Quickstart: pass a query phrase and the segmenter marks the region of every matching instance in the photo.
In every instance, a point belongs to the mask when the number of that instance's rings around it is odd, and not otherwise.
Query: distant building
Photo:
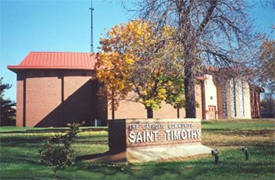
[[[88,53],[52,52],[31,52],[27,56],[19,65],[12,66],[8,66],[9,69],[17,74],[17,103],[16,126],[35,126],[48,127],[65,126],[70,122],[84,122],[88,125],[93,125],[96,119],[101,120],[101,124],[106,125],[109,118],[111,120],[112,110],[105,96],[98,92],[99,88],[95,75],[95,65],[98,59],[96,54],[92,53]],[[260,112],[258,107],[259,99],[259,89],[252,88],[245,79],[243,79],[227,76],[218,76],[213,73],[206,73],[202,76],[197,78],[197,82],[195,86],[195,91],[196,101],[199,105],[196,110],[198,118],[205,119],[222,119],[243,118],[247,119],[259,117]],[[135,94],[130,93],[127,99],[120,101],[118,109],[115,112],[115,118],[119,119],[128,118],[146,118],[146,111],[143,105],[132,100]],[[185,118],[185,110],[180,108],[179,112],[170,105],[164,103],[161,109],[154,112],[154,118],[179,118]]]
[[[267,92],[264,95],[263,99],[261,101],[261,117],[266,118],[275,118],[275,96],[273,96],[273,93]]]

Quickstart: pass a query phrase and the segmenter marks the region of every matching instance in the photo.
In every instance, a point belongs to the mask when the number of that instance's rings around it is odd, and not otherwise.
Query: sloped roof
[[[97,54],[95,53],[70,52],[30,52],[19,65],[11,65],[7,68],[14,71],[22,69],[70,69],[89,70],[93,70],[95,69],[95,65],[97,61]]]

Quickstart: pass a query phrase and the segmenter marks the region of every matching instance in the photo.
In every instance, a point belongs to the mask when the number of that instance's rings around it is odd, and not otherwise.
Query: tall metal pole
[[[93,10],[94,12],[93,4],[92,0],[91,1],[91,8],[89,8],[91,11],[91,40],[90,44],[91,48],[90,50],[93,54]],[[98,112],[98,111],[96,108],[95,116],[91,123],[91,126],[93,123],[95,127],[96,126],[98,125],[98,120],[97,122],[98,114],[97,116]],[[98,101],[98,95],[96,95],[96,101]]]
[[[91,52],[94,52],[93,41],[93,13],[94,9],[93,6],[93,2],[92,1],[94,0],[91,0],[91,8],[89,8],[91,11],[91,45],[90,43],[91,47]]]

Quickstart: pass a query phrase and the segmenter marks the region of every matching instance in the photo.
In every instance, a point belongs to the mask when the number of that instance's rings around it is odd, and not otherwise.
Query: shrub
[[[52,137],[48,138],[43,146],[39,151],[41,162],[48,166],[52,166],[54,174],[57,179],[57,170],[59,169],[63,169],[67,167],[72,165],[74,162],[75,157],[74,156],[74,151],[71,146],[72,143],[74,139],[79,131],[80,124],[75,123],[69,124],[68,124],[70,128],[68,132],[64,135],[56,135]]]

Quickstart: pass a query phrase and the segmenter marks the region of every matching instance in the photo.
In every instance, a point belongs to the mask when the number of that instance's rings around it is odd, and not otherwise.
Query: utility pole
[[[91,52],[94,52],[93,41],[93,13],[94,9],[93,6],[93,2],[92,1],[94,0],[91,0],[91,8],[89,8],[91,11],[91,45],[90,43],[91,48]]]

